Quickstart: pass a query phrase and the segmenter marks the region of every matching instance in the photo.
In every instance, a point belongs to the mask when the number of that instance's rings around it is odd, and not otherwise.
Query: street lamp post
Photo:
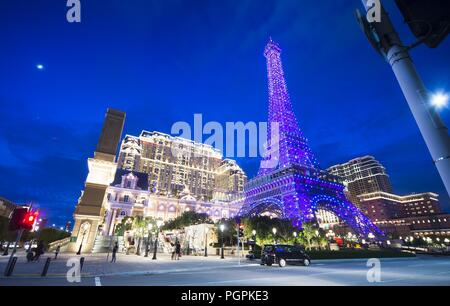
[[[157,228],[156,237],[155,241],[154,252],[152,260],[156,260],[157,258],[157,250],[159,234],[160,228],[163,224],[163,221],[161,220],[157,220],[156,222]]]
[[[220,225],[221,237],[221,259],[224,259],[224,233],[225,225],[223,224]]]
[[[256,249],[256,230],[252,230],[252,238],[253,240],[252,251],[255,251]]]
[[[146,245],[145,256],[143,257],[148,257],[149,251],[149,247],[150,241],[151,231],[153,227],[153,225],[151,222],[150,225],[149,223],[147,227],[148,229],[148,233]]]
[[[297,232],[293,232],[294,240],[294,244],[297,244],[297,236],[298,236]]]
[[[208,237],[208,233],[209,229],[207,228],[205,228],[205,246],[204,257],[208,257],[207,250],[208,243],[207,241]]]
[[[78,252],[75,254],[80,255],[81,255],[81,251],[82,249],[83,243],[87,230],[89,226],[86,222],[83,226],[83,233],[81,242],[79,248]]]
[[[383,54],[386,60],[390,65],[396,77],[418,126],[432,157],[434,163],[441,177],[448,194],[450,195],[450,138],[448,134],[448,130],[438,113],[435,107],[430,107],[431,102],[438,105],[445,104],[445,96],[431,97],[416,69],[409,51],[411,47],[406,46],[402,41],[392,22],[386,10],[381,5],[381,11],[380,22],[373,22],[369,23],[363,19],[362,15],[358,12],[358,19],[365,29],[370,42],[377,45],[377,51]],[[364,5],[367,12],[371,12],[373,1],[364,1]]]
[[[274,227],[272,230],[273,234],[274,238],[273,236],[274,240],[274,244],[278,244],[276,242],[276,237],[277,229]]]

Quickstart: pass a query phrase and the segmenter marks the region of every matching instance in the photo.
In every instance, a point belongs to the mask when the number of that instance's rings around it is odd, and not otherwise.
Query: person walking
[[[179,260],[181,255],[181,245],[179,241],[176,241],[175,247],[176,259],[177,260]]]
[[[116,241],[112,251],[112,258],[111,263],[115,263],[116,261],[116,254],[118,250],[118,244]]]
[[[171,243],[172,250],[172,254],[171,259],[174,260],[176,259],[176,241],[175,243]]]
[[[55,251],[55,255],[54,259],[56,260],[58,255],[60,251],[60,245],[58,245]]]

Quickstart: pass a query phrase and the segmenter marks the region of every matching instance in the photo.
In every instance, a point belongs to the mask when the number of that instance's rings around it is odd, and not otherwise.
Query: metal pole
[[[149,250],[150,238],[150,231],[148,231],[148,235],[146,240],[146,244],[145,255],[144,257],[148,257]]]
[[[434,163],[440,175],[448,194],[450,195],[450,139],[447,128],[433,106],[431,106],[429,93],[425,87],[414,65],[411,57],[408,51],[408,47],[404,46],[391,21],[388,14],[382,6],[381,11],[381,22],[376,22],[370,23],[370,29],[376,36],[379,40],[379,49],[385,55],[386,59],[391,66],[418,126],[431,155]],[[370,8],[367,5],[366,1],[362,0],[367,12]]]
[[[221,259],[224,259],[224,235],[222,230],[221,237]]]
[[[18,232],[14,246],[7,264],[5,271],[8,271],[13,260],[13,258],[16,252],[17,245],[19,242],[24,231],[24,229],[20,229]],[[8,246],[9,248],[9,245]]]
[[[156,236],[154,248],[154,252],[152,260],[156,260],[157,258],[157,249],[159,234],[159,233],[157,230]]]
[[[52,258],[48,257],[44,266],[43,270],[41,274],[41,277],[45,277],[47,274],[48,270],[51,260],[51,259]]]
[[[237,231],[237,249],[238,263],[240,266],[240,224],[238,224]]]
[[[81,255],[81,252],[83,244],[84,238],[85,238],[86,230],[83,232],[82,239],[82,240],[80,244],[78,252],[77,251],[76,255]]]
[[[208,236],[206,235],[208,234],[206,231],[205,238],[205,248],[204,257],[208,257],[207,251],[207,247],[208,245],[207,240]]]

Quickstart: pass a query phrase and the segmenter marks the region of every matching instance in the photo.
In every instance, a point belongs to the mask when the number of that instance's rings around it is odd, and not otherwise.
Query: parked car
[[[273,266],[273,264],[277,264],[281,267],[285,267],[289,263],[300,263],[305,266],[309,266],[311,262],[311,258],[305,253],[303,249],[297,246],[275,244],[277,245],[265,245],[262,251],[261,258],[261,265]]]

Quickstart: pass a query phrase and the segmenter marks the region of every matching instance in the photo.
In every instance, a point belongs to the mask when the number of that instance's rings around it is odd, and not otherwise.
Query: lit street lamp
[[[221,238],[221,259],[224,259],[224,234],[225,226],[224,224],[220,224]]]
[[[161,220],[157,220],[156,222],[157,228],[156,237],[155,241],[154,252],[152,260],[156,260],[157,259],[156,252],[157,254],[157,249],[159,234],[160,228],[163,224],[164,222]]]
[[[277,229],[274,227],[272,230],[274,238],[274,244],[276,244],[276,237]]]
[[[436,109],[440,109],[448,105],[449,99],[449,95],[443,92],[435,92],[431,97],[431,102],[432,106],[436,108]]]
[[[256,248],[256,232],[257,234],[256,230],[252,230],[252,235],[253,243],[252,250],[253,252]]]
[[[83,232],[82,238],[79,248],[78,252],[75,254],[80,255],[81,255],[81,252],[83,243],[87,230],[89,226],[87,223],[85,223],[82,228]]]
[[[151,231],[153,227],[153,224],[151,223],[149,223],[147,227],[148,229],[148,233],[146,246],[145,255],[144,257],[148,257],[149,250],[149,246],[150,242]]]

